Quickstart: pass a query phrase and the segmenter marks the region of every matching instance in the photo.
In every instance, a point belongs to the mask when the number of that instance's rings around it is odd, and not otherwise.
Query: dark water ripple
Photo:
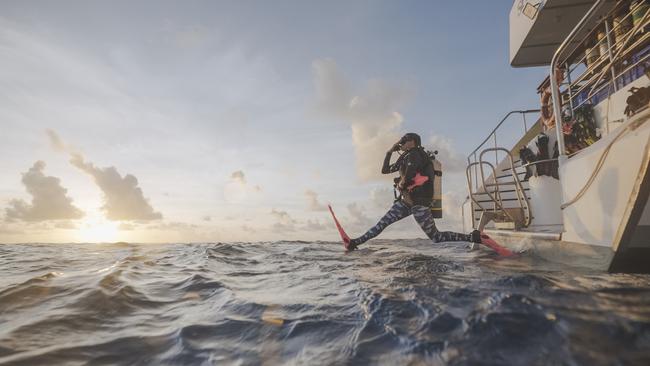
[[[503,260],[486,251],[470,252],[458,245],[433,245],[427,241],[380,241],[346,256],[338,243],[302,242],[138,245],[58,245],[40,244],[0,246],[0,364],[7,365],[151,365],[272,365],[281,364],[334,365],[380,364],[433,365],[650,365],[650,276],[637,275],[613,275],[549,264],[531,256]]]

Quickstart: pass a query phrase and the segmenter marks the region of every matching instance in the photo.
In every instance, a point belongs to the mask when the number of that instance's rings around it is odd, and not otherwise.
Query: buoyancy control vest
[[[417,173],[413,180],[413,183],[407,187],[409,191],[430,181],[432,182],[432,192],[430,207],[434,218],[442,218],[442,164],[436,157],[438,151],[430,152],[420,147],[409,153],[417,153],[422,154],[422,160],[426,161],[426,163],[418,169]],[[399,178],[397,178],[395,183],[399,183]]]

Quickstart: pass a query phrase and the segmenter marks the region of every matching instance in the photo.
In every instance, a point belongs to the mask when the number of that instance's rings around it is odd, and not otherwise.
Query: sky
[[[191,1],[18,1],[0,0],[0,243],[45,242],[195,242],[305,240],[336,240],[338,236],[325,205],[331,203],[351,236],[358,236],[377,221],[392,204],[392,176],[379,174],[385,151],[406,131],[421,134],[425,147],[438,150],[443,167],[444,218],[436,222],[440,230],[462,230],[460,206],[467,194],[464,172],[464,159],[510,109],[538,108],[536,88],[548,71],[544,68],[511,68],[508,63],[508,17],[513,1]],[[386,238],[420,238],[425,236],[409,217],[381,234]]]

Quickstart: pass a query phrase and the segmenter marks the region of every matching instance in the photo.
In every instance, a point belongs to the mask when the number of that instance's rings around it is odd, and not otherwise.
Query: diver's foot
[[[348,238],[345,238],[344,240],[344,244],[346,251],[353,251],[357,248],[359,244],[352,242],[354,241]]]

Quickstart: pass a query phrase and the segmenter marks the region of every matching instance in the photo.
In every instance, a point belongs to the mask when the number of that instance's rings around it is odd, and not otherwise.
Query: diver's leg
[[[456,241],[471,241],[471,235],[454,232],[442,232],[437,230],[432,213],[430,208],[424,206],[416,205],[411,208],[411,211],[415,219],[422,229],[431,240],[435,242]]]
[[[411,214],[410,208],[400,201],[397,201],[391,208],[379,221],[375,226],[369,229],[366,233],[359,237],[351,240],[350,243],[351,247],[353,248],[375,237],[381,233],[385,228],[391,224],[408,216]]]

